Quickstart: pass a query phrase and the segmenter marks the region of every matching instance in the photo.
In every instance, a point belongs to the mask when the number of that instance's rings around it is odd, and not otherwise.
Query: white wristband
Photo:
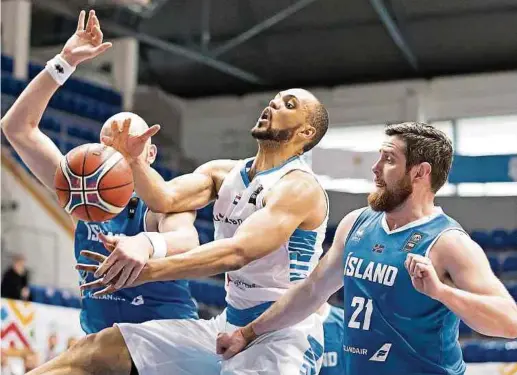
[[[48,61],[45,67],[46,70],[59,85],[63,85],[66,81],[72,74],[75,70],[77,68],[72,66],[58,54],[52,59]]]
[[[151,258],[155,259],[156,258],[163,258],[166,256],[167,252],[167,244],[165,239],[162,234],[161,234],[157,232],[142,232],[142,234],[146,236],[149,240],[151,243],[153,247],[153,253],[151,257]]]

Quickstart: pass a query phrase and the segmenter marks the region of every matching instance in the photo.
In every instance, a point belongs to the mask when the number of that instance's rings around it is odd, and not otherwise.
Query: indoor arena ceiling
[[[215,94],[240,93],[298,86],[327,86],[395,79],[429,78],[434,76],[517,69],[517,0],[205,0],[151,0],[153,6],[142,12],[98,6],[98,13],[107,38],[127,34],[135,36],[141,41],[139,74],[141,82],[160,86],[165,90],[180,96],[203,96]],[[74,29],[77,10],[89,1],[69,0],[39,0],[33,12],[32,44],[36,46],[62,43]]]

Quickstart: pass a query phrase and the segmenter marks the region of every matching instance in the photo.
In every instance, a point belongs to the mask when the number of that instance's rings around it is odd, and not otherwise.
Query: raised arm
[[[462,319],[465,323],[478,332],[485,335],[509,338],[517,338],[517,305],[501,282],[492,271],[484,251],[464,233],[457,231],[450,231],[443,234],[430,251],[430,258],[412,256],[406,263],[414,285],[417,290],[441,302]],[[445,280],[449,280],[454,284],[440,281],[438,275],[445,271]]]
[[[138,158],[130,163],[132,169],[136,192],[146,203],[153,212],[164,213],[189,211],[202,208],[215,199],[220,183],[228,172],[236,165],[236,161],[230,160],[215,160],[204,164],[199,167],[192,173],[180,176],[167,182],[152,168],[148,164],[140,162]]]
[[[2,119],[0,124],[7,139],[28,167],[45,186],[53,191],[53,182],[56,169],[63,155],[51,139],[41,132],[38,126],[42,116],[51,98],[59,87],[59,85],[46,69],[36,76],[25,89]],[[59,56],[73,69],[81,62],[95,57],[110,47],[112,43],[102,43],[102,34],[99,23],[94,11],[90,12],[86,28],[84,24],[86,12],[82,11],[79,17],[77,29],[74,35],[68,40]]]
[[[204,245],[183,254],[161,259],[151,259],[146,266],[134,285],[126,285],[133,286],[147,282],[204,277],[238,269],[255,260],[263,257],[274,251],[287,242],[294,231],[304,223],[316,220],[324,221],[326,210],[326,200],[323,191],[314,178],[303,172],[295,171],[284,177],[278,185],[270,191],[266,197],[266,204],[264,208],[254,213],[243,222],[232,238],[215,241]],[[89,285],[85,283],[84,288],[99,287],[103,281],[97,281]],[[96,266],[81,266],[83,270],[94,271]]]
[[[231,334],[220,334],[217,340],[217,353],[222,354],[225,359],[232,357],[241,351],[252,341],[262,334],[291,326],[301,321],[319,309],[324,302],[343,285],[343,257],[345,240],[360,212],[354,210],[341,221],[336,231],[332,246],[307,279],[293,287],[258,318],[246,326],[235,331]]]
[[[232,238],[214,241],[182,255],[149,262],[148,269],[143,272],[146,281],[155,281],[188,278],[204,277],[238,269],[253,261],[261,258],[271,253],[287,242],[294,231],[304,223],[316,216],[320,217],[320,222],[325,218],[326,201],[322,190],[315,180],[306,173],[296,171],[285,177],[281,181],[266,197],[264,208],[254,213],[241,224]]]
[[[162,213],[181,212],[195,210],[203,207],[215,199],[220,184],[226,174],[236,165],[237,161],[231,160],[216,160],[206,163],[199,167],[192,173],[178,177],[167,182],[149,165],[138,157],[144,150],[147,140],[159,130],[159,125],[155,125],[143,134],[131,134],[128,126],[118,126],[118,131],[113,131],[111,135],[102,137],[104,143],[114,148],[122,154],[131,166],[136,192],[153,212]]]

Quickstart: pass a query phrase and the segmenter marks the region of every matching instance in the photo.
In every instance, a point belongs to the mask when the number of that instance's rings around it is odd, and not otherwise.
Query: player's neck
[[[426,199],[418,198],[410,196],[406,201],[394,210],[386,214],[386,222],[390,230],[394,230],[415,221],[431,215],[435,212],[434,197],[426,197]]]
[[[290,159],[298,155],[288,147],[270,147],[263,145],[259,145],[259,149],[254,161],[250,169],[249,173],[249,177],[252,178],[258,173],[267,170],[280,166],[287,162]]]

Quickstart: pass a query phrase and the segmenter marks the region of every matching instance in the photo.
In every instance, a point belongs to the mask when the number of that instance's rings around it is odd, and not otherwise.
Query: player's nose
[[[280,105],[278,101],[274,99],[272,99],[269,103],[269,107],[270,107],[276,110],[277,109],[279,109],[279,105]]]

